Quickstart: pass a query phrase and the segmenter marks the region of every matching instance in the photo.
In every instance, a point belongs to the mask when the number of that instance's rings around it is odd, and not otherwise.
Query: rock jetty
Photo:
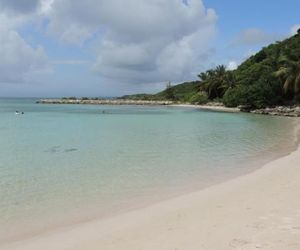
[[[37,103],[46,104],[82,104],[103,105],[170,105],[174,103],[171,101],[160,101],[142,100],[112,99],[42,99],[37,101]]]

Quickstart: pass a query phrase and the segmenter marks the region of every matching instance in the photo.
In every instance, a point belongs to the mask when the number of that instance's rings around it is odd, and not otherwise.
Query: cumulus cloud
[[[34,12],[39,3],[39,1],[17,1],[0,0],[0,23],[2,24],[0,27],[0,70],[0,83],[18,83],[26,81],[31,75],[42,72],[49,69],[48,66],[48,60],[44,49],[40,46],[33,47],[18,33],[18,29],[27,21],[31,19],[31,15],[27,12]]]
[[[43,70],[47,68],[47,58],[45,53],[42,47],[32,48],[16,31],[10,30],[4,30],[2,29],[0,33],[0,59],[0,82],[23,82],[30,73],[35,73],[39,71]]]
[[[204,56],[210,48],[209,43],[214,34],[217,17],[213,9],[206,9],[201,0],[189,0],[184,2],[180,0],[129,0],[125,1],[117,0],[88,0],[84,1],[74,0],[60,0],[52,3],[49,13],[49,20],[48,33],[67,43],[83,44],[93,38],[97,53],[97,58],[93,68],[94,72],[106,77],[131,82],[149,82],[165,80],[181,80],[192,72],[194,65],[205,65]]]
[[[204,6],[202,0],[129,0],[125,1],[119,0],[88,0],[84,1],[78,0],[29,0],[25,1],[13,0],[0,0],[0,21],[2,25],[0,37],[1,44],[0,53],[1,59],[0,66],[0,81],[15,82],[24,81],[32,72],[43,71],[49,64],[82,64],[82,61],[75,60],[58,60],[49,62],[44,49],[40,46],[33,47],[21,36],[18,30],[28,23],[39,22],[46,28],[46,33],[64,42],[82,46],[77,49],[86,48],[91,45],[95,52],[92,70],[97,74],[106,78],[112,79],[116,82],[139,83],[169,81],[179,81],[191,78],[193,73],[202,70],[206,66],[212,51],[210,42],[214,35],[217,18],[215,11]]]
[[[242,31],[233,39],[232,44],[234,46],[251,46],[267,44],[283,38],[283,36],[279,34],[273,33],[268,33],[262,30],[255,28],[251,28]]]
[[[293,35],[297,34],[297,33],[300,28],[300,24],[295,24],[297,25],[293,25],[290,30],[290,34]]]

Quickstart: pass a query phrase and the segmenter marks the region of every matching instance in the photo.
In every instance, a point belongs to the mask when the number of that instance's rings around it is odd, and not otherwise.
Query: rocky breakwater
[[[137,100],[117,99],[83,99],[42,99],[37,101],[37,103],[44,104],[82,104],[103,105],[170,105],[174,103],[171,101],[159,101],[141,100]]]
[[[300,117],[300,106],[276,106],[278,107],[269,108],[257,109],[248,111],[251,113],[257,114],[261,114],[277,116],[281,116],[296,117]]]

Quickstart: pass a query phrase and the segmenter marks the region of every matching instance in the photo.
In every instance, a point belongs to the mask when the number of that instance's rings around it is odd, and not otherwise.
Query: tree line
[[[247,105],[254,108],[258,108],[280,104],[291,104],[300,102],[300,30],[298,30],[298,34],[282,42],[278,42],[263,49],[255,55],[251,57],[243,63],[235,70],[231,71],[226,69],[224,65],[217,66],[216,68],[208,70],[199,74],[200,84],[198,93],[200,98],[206,92],[208,100],[221,100],[226,106],[233,107],[240,105]]]

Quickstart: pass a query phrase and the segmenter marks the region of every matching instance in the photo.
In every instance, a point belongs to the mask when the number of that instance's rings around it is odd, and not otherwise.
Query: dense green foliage
[[[154,96],[156,95],[146,94],[134,94],[132,95],[127,95],[117,98],[119,99],[123,99],[138,100],[156,100],[158,99]]]
[[[255,55],[251,57],[239,66],[238,69],[232,72],[235,78],[235,82],[233,86],[229,86],[224,95],[223,101],[226,106],[248,105],[257,108],[279,104],[292,103],[299,102],[298,96],[300,88],[300,33],[283,41],[272,44],[262,50]]]
[[[180,84],[173,86],[168,85],[164,91],[158,93],[153,95],[149,94],[141,94],[129,95],[121,97],[122,99],[141,100],[169,100],[181,102],[190,102],[190,99],[197,94],[198,94],[200,86],[200,82],[199,81],[195,81],[193,82],[188,82]]]
[[[169,100],[202,104],[208,101],[221,100],[226,106],[233,107],[244,105],[254,108],[259,108],[281,104],[291,104],[300,102],[300,29],[297,34],[281,42],[277,42],[264,48],[256,54],[252,56],[239,66],[236,70],[232,71],[226,70],[225,66],[221,65],[207,71],[199,74],[200,81],[188,82],[174,86],[168,85],[164,91],[153,95],[142,94],[138,95],[125,96],[125,98],[133,99],[154,100]]]
[[[224,65],[220,65],[213,69],[209,70],[205,72],[200,73],[198,76],[201,80],[200,91],[204,91],[207,92],[209,99],[222,98],[228,88],[233,86],[235,83],[235,78],[232,72],[231,71],[227,71],[225,66]]]
[[[73,96],[71,97],[63,97],[60,99],[65,100],[76,100],[77,98]]]
[[[195,94],[189,98],[189,102],[192,104],[204,104],[208,102],[208,96],[206,92],[202,91],[200,92],[199,92]]]

